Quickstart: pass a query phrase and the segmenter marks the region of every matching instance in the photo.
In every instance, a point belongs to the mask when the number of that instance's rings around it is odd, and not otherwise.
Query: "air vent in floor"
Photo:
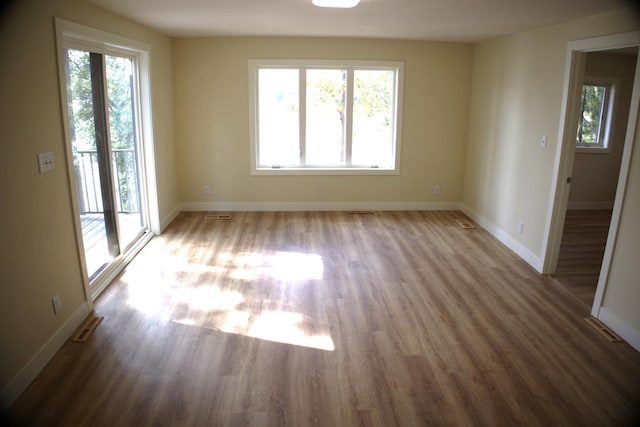
[[[456,220],[462,228],[467,229],[475,229],[476,227],[474,223],[473,222],[463,218],[458,218],[460,219],[456,219]]]
[[[615,343],[616,342],[624,342],[618,335],[597,319],[592,317],[583,319],[598,332],[606,338],[611,342]]]
[[[96,328],[105,317],[99,316],[92,316],[82,325],[72,340],[74,342],[82,342],[80,343],[86,342]]]
[[[228,214],[209,214],[205,215],[205,217],[206,220],[228,220],[232,219],[232,215]]]

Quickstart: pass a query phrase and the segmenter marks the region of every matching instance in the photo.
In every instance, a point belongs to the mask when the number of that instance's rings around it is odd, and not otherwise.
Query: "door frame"
[[[65,138],[67,173],[70,190],[76,241],[85,297],[90,309],[93,307],[93,302],[108,285],[146,243],[161,231],[158,204],[153,137],[151,102],[150,65],[150,45],[59,18],[54,18],[56,37],[56,47],[63,129]],[[104,54],[115,53],[120,55],[124,53],[136,58],[138,79],[137,83],[140,97],[136,97],[136,108],[140,115],[139,129],[140,127],[139,141],[142,158],[140,164],[141,186],[146,197],[147,213],[149,232],[128,250],[119,256],[101,272],[95,286],[91,286],[87,271],[76,186],[74,184],[73,155],[69,125],[69,115],[66,97],[66,81],[64,65],[64,49],[69,42],[76,47]]]
[[[555,162],[550,206],[547,216],[543,246],[542,274],[553,274],[556,270],[569,195],[570,185],[567,181],[572,175],[575,150],[575,130],[577,126],[581,85],[584,72],[585,53],[629,47],[640,47],[640,31],[630,32],[568,42],[559,133]],[[636,66],[624,147],[611,221],[595,296],[591,312],[593,316],[598,317],[605,292],[621,214],[624,207],[624,199],[630,165],[632,151],[636,134],[636,128],[640,103],[640,54]]]

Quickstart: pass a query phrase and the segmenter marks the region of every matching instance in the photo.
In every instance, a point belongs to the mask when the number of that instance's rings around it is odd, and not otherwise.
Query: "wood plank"
[[[609,229],[612,210],[569,210],[566,214],[561,245],[556,272],[553,277],[561,285],[586,306],[591,308],[594,299]]]
[[[583,320],[589,310],[548,277],[541,276],[481,228],[463,229],[459,221],[470,221],[460,212],[377,212],[373,215],[355,215],[344,212],[236,212],[230,220],[209,222],[201,212],[182,212],[161,236],[154,238],[96,302],[95,312],[106,319],[85,344],[66,344],[6,414],[18,425],[384,425],[624,425],[633,423],[640,394],[640,354],[625,343],[609,344]]]

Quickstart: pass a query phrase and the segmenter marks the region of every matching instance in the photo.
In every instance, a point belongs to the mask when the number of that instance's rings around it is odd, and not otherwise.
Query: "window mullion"
[[[352,166],[352,147],[353,125],[353,100],[354,88],[353,90],[354,82],[354,69],[350,67],[347,71],[347,76],[345,100],[346,117],[345,132],[345,146],[346,166]]]
[[[307,96],[306,91],[306,68],[302,66],[299,70],[299,162],[300,166],[306,166],[306,100]]]

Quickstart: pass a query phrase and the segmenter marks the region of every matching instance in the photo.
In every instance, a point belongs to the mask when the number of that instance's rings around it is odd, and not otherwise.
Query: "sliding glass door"
[[[64,62],[70,138],[73,157],[73,169],[86,266],[91,285],[110,264],[137,242],[148,231],[141,162],[140,132],[138,128],[136,70],[135,57],[106,54],[80,49],[64,48]]]

